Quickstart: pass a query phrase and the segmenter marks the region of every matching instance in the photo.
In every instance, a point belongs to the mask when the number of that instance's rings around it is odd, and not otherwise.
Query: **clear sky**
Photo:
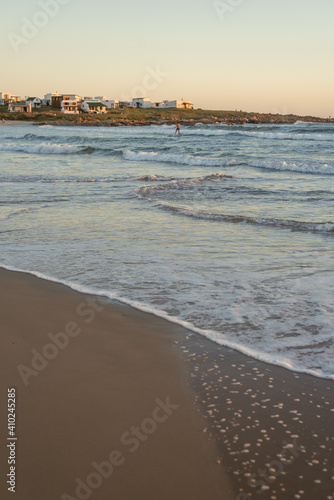
[[[74,93],[91,96],[104,95],[112,100],[145,95],[157,100],[182,98],[192,100],[195,106],[210,109],[225,109],[334,116],[334,28],[334,0],[168,0],[122,0],[13,0],[2,3],[1,54],[0,90],[24,96],[29,95],[41,97],[48,92]]]

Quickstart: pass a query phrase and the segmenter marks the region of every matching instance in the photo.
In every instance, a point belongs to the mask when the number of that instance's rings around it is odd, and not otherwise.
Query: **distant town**
[[[23,99],[19,96],[13,95],[7,92],[0,92],[0,105],[8,105],[8,111],[14,113],[30,113],[34,110],[40,109],[44,106],[48,106],[65,114],[70,114],[75,115],[81,112],[92,114],[106,114],[107,110],[121,108],[139,108],[148,109],[153,108],[157,109],[162,108],[193,109],[193,103],[185,100],[167,100],[155,102],[151,101],[149,97],[142,97],[134,98],[130,101],[120,101],[108,99],[104,96],[98,96],[94,97],[88,96],[82,97],[75,94],[65,94],[51,93],[45,94],[43,98],[32,96],[27,97]]]
[[[274,124],[281,124],[294,123],[298,121],[333,123],[334,119],[290,114],[248,112],[240,110],[208,110],[200,108],[195,108],[191,101],[182,99],[154,101],[147,97],[138,97],[127,100],[120,101],[108,99],[104,96],[81,96],[74,94],[48,93],[43,98],[35,96],[27,96],[23,99],[19,96],[4,92],[0,92],[0,118],[1,124],[11,124],[11,122],[29,122],[33,121],[35,125],[44,125],[50,123],[61,126],[136,126],[153,125],[174,125],[176,121],[183,125],[193,126],[198,123],[204,124],[213,124],[224,123],[228,125],[241,124]]]

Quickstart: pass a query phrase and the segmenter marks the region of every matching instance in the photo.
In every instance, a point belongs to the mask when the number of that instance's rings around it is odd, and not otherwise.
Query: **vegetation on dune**
[[[179,121],[190,125],[197,122],[208,123],[222,122],[231,123],[293,123],[297,121],[326,122],[334,122],[334,120],[306,116],[271,114],[266,114],[253,112],[218,110],[207,110],[199,109],[189,110],[172,108],[164,109],[141,109],[129,108],[108,110],[107,114],[89,114],[81,112],[77,115],[65,115],[58,110],[52,109],[47,106],[43,106],[39,109],[35,109],[30,113],[9,113],[7,105],[0,106],[0,120],[23,121],[29,121],[37,123],[53,122],[59,124],[76,124],[113,125],[134,124],[143,125],[153,123],[163,124],[164,123],[173,123]]]

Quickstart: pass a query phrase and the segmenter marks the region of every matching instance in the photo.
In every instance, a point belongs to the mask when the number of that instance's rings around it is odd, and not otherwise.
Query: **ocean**
[[[176,137],[172,126],[118,127],[0,126],[0,267],[30,272],[41,277],[64,283],[77,290],[105,295],[189,328],[219,344],[231,347],[256,359],[320,377],[334,379],[334,253],[334,125],[297,122],[292,125],[199,125],[181,128],[181,137]]]

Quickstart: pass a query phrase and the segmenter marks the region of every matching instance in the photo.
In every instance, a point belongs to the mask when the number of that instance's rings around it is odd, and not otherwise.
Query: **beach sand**
[[[175,343],[182,335],[182,329],[167,322],[118,303],[100,303],[94,298],[76,292],[67,287],[26,274],[0,270],[1,293],[1,416],[1,499],[40,500],[87,498],[106,500],[233,499],[231,484],[221,465],[217,463],[217,449],[204,437],[202,420],[195,408],[191,389],[187,386],[185,364],[178,355]],[[6,478],[8,449],[5,444],[7,437],[6,420],[7,388],[16,388],[17,441],[16,448],[16,495],[7,491]],[[48,338],[48,334],[63,333],[56,338],[60,348],[50,347],[56,337]],[[46,361],[34,359],[36,351],[50,357]]]
[[[332,381],[301,374],[257,361],[163,320],[115,302],[99,301],[95,298],[26,274],[0,270],[1,290],[1,373],[2,395],[7,394],[7,387],[15,387],[17,392],[17,492],[14,498],[21,500],[43,500],[85,498],[100,500],[173,500],[248,499],[281,500],[334,500],[333,437],[334,398]],[[2,446],[1,461],[1,498],[7,498],[4,473],[7,469],[7,450]],[[32,367],[32,359],[37,352],[53,358]],[[59,348],[45,347],[56,339],[47,335],[51,332],[58,335]],[[6,421],[1,426],[1,442],[6,443]],[[81,480],[81,488],[76,494],[77,478]],[[7,414],[2,396],[2,416]],[[106,461],[102,470],[95,467]],[[35,371],[28,372],[23,365]]]
[[[15,125],[26,126],[33,125],[36,123],[32,121],[16,120],[5,120],[5,122],[0,121],[0,126],[6,126]]]

